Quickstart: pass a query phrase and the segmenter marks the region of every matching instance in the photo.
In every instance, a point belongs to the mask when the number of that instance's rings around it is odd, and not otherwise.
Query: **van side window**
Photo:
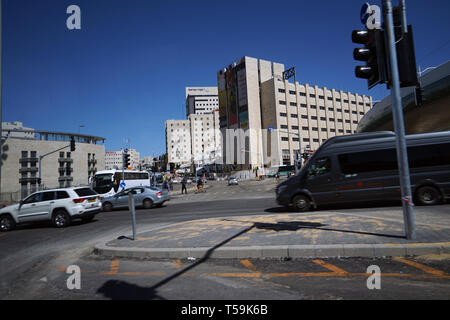
[[[316,176],[325,174],[331,171],[331,162],[330,158],[326,157],[315,160],[315,161],[310,167],[308,170],[308,175],[311,176]]]
[[[371,172],[385,170],[397,170],[397,164],[396,149],[384,149],[382,150],[376,150],[352,153],[342,154],[338,155],[338,160],[343,174],[355,174],[365,172]]]
[[[408,156],[409,164],[410,168],[414,168],[432,166],[437,166],[450,165],[450,143],[444,143],[440,144],[436,144],[417,146],[408,147]]]

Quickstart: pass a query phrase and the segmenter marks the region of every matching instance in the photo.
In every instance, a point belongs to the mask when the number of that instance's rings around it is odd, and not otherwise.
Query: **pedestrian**
[[[199,177],[197,181],[197,188],[196,193],[200,192],[204,192],[203,186],[203,182],[201,178]]]
[[[187,178],[186,179],[185,175],[181,181],[182,189],[181,195],[182,194],[185,192],[187,195],[187,187],[186,189]]]
[[[163,189],[169,190],[168,184],[167,181],[164,181],[163,184],[162,188],[163,186]]]

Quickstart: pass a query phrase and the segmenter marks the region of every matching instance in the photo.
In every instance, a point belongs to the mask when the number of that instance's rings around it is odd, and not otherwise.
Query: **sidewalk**
[[[95,250],[97,254],[109,257],[144,258],[240,258],[290,258],[313,257],[368,257],[401,256],[450,253],[450,225],[445,226],[426,224],[416,224],[417,239],[413,241],[404,238],[403,223],[395,219],[359,216],[328,211],[317,211],[319,212],[271,214],[257,216],[213,218],[177,223],[138,234],[136,241],[123,237],[96,245]]]

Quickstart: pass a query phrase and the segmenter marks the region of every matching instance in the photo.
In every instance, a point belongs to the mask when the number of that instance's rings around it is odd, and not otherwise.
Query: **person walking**
[[[185,175],[181,181],[182,190],[181,194],[183,194],[185,192],[187,195],[187,187],[186,189],[187,179]]]

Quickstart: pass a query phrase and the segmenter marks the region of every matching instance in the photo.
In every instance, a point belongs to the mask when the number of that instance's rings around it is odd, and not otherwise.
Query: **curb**
[[[111,258],[138,258],[142,259],[151,258],[176,258],[180,259],[190,257],[198,259],[205,258],[207,254],[209,258],[237,259],[244,258],[306,258],[313,257],[317,258],[336,257],[367,257],[408,256],[431,254],[439,254],[450,253],[450,242],[439,242],[437,243],[386,244],[349,244],[327,245],[293,245],[271,246],[226,247],[223,247],[212,250],[206,247],[188,248],[140,248],[132,247],[128,248],[112,247],[105,244],[97,244],[94,248],[94,253],[101,256]]]

